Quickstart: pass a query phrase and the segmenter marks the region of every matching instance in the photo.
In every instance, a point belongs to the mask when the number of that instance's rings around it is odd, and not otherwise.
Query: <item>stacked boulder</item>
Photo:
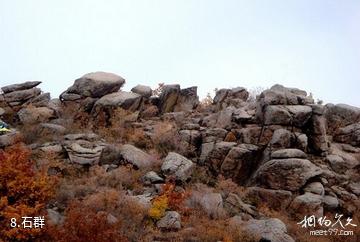
[[[2,103],[15,110],[18,110],[26,105],[31,104],[36,107],[41,106],[46,106],[48,101],[50,100],[50,93],[42,93],[40,88],[37,88],[37,86],[42,83],[38,81],[30,81],[19,84],[16,84],[5,86],[1,88],[3,93],[1,96]]]
[[[16,115],[19,121],[24,124],[31,124],[45,122],[56,117],[56,113],[54,109],[49,105],[50,99],[50,93],[42,93],[41,89],[36,87],[42,82],[36,81],[30,81],[19,84],[16,84],[5,86],[1,88],[3,93],[0,98],[0,106],[4,109],[6,113],[4,116],[8,116],[10,117]]]

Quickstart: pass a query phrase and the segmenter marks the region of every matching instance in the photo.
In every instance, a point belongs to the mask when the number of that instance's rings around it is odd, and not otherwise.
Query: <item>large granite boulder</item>
[[[175,106],[174,109],[175,112],[186,111],[190,111],[197,107],[199,103],[199,98],[197,95],[197,88],[198,87],[194,86],[192,87],[181,89]]]
[[[256,207],[265,205],[271,209],[277,210],[281,210],[286,209],[292,200],[292,194],[290,191],[273,189],[268,189],[255,186],[253,187],[247,187],[244,195],[244,200],[250,203],[255,205]]]
[[[259,147],[255,145],[247,144],[241,144],[237,146],[230,149],[223,161],[220,168],[221,173],[226,177],[230,177],[237,182],[241,184],[245,183],[254,171],[258,164],[259,157],[261,154]]]
[[[284,223],[280,220],[276,218],[265,219],[259,220],[255,219],[251,219],[247,221],[243,221],[239,216],[235,216],[231,218],[229,223],[231,227],[240,228],[240,236],[245,234],[251,237],[252,241],[260,241],[283,242],[294,242],[294,239],[287,234],[287,229]]]
[[[216,105],[217,109],[222,109],[231,106],[238,108],[242,106],[244,102],[248,99],[249,95],[249,93],[245,88],[241,87],[235,87],[237,88],[227,89],[221,89],[217,91],[215,96],[213,100],[213,104]]]
[[[200,205],[203,209],[208,215],[209,217],[214,218],[218,218],[222,216],[224,212],[224,206],[222,197],[220,193],[208,193],[204,194],[200,201]]]
[[[144,168],[149,167],[153,164],[154,158],[145,152],[138,148],[134,146],[129,144],[126,144],[121,146],[120,150],[119,150],[122,157],[126,163],[130,163],[138,168]]]
[[[178,98],[180,93],[180,85],[165,85],[159,97],[159,109],[161,113],[166,113],[175,111],[174,110],[174,108],[177,103]]]
[[[179,213],[175,211],[167,211],[165,214],[165,216],[159,220],[156,224],[158,228],[168,230],[177,230],[181,228],[181,218]]]
[[[306,192],[305,194],[298,196],[294,199],[290,205],[290,210],[293,216],[297,218],[298,219],[303,219],[305,215],[315,215],[316,218],[319,218],[323,216],[323,205],[322,207],[323,200],[323,196],[317,194],[309,193],[311,192]]]
[[[142,85],[138,85],[134,87],[130,90],[134,93],[136,93],[144,97],[149,98],[152,94],[152,89],[148,86]]]
[[[55,111],[49,108],[45,107],[25,107],[27,108],[23,108],[17,113],[21,123],[26,124],[31,124],[38,123],[47,122],[52,119],[56,118],[56,114]]]
[[[9,93],[4,94],[4,98],[7,103],[11,106],[19,106],[33,98],[34,98],[41,94],[41,89],[37,88],[32,88],[30,89],[14,91]]]
[[[34,87],[35,87],[42,83],[39,81],[30,81],[19,84],[14,84],[6,86],[1,87],[2,90],[5,94],[17,91],[31,89]]]
[[[337,142],[345,143],[350,144],[354,146],[360,146],[360,122],[358,122],[339,129],[336,134],[334,138]]]
[[[285,106],[281,105],[270,105],[265,108],[264,120],[264,124],[267,125],[277,124],[284,125],[293,125],[298,127],[302,127],[307,123],[311,116],[312,112],[312,108],[309,106],[298,105],[294,105],[290,106],[290,105]]]
[[[337,130],[338,128],[342,127],[359,122],[360,122],[360,108],[344,104],[339,104],[335,105],[331,104],[327,104],[325,107],[325,112],[324,114],[327,120],[328,129],[330,134],[334,134]]]
[[[292,191],[296,191],[300,189],[310,178],[320,175],[323,171],[308,160],[305,159],[291,158],[288,159],[274,159],[267,162],[259,168],[256,172],[255,176],[255,180],[259,185],[267,188],[276,189],[280,189]]]
[[[165,158],[163,163],[161,167],[162,172],[166,175],[169,176],[174,176],[177,180],[184,181],[185,181],[191,176],[194,165],[192,161],[186,158],[181,155],[174,152],[170,152]]]
[[[98,113],[102,110],[106,109],[107,110],[109,109],[120,108],[131,111],[134,111],[138,109],[141,103],[141,95],[135,93],[122,91],[118,91],[120,92],[115,92],[104,96],[97,101],[96,102],[93,108],[93,112],[97,114]]]
[[[105,95],[110,93],[117,92],[125,82],[123,78],[117,75],[112,73],[102,72],[92,72],[94,73],[89,73],[85,75],[78,79],[76,79],[73,85],[60,95],[60,100],[65,101],[71,101],[75,98],[71,94],[79,95],[81,97],[86,97],[99,98]]]

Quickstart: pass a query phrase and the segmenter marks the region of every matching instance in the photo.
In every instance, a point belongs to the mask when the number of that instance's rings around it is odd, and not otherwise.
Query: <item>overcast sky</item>
[[[139,83],[156,87],[159,82],[178,83],[183,87],[197,85],[201,97],[217,88],[243,86],[248,88],[259,87],[269,87],[276,83],[304,89],[326,102],[350,104],[360,106],[360,0],[354,0],[246,0],[116,0],[112,1],[86,0],[63,0],[59,1],[39,0],[0,0],[0,86],[28,80],[42,80],[41,88],[56,97],[79,77],[86,73],[101,70],[115,73],[125,78],[127,82],[123,89],[127,90]]]

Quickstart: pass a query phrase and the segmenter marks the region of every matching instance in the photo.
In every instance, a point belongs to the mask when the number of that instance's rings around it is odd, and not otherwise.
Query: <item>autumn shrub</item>
[[[159,196],[158,196],[152,200],[152,205],[150,209],[149,210],[149,215],[152,219],[157,220],[161,219],[164,215],[167,210],[176,211],[177,211],[183,214],[187,214],[188,213],[188,209],[184,206],[184,202],[186,198],[187,198],[189,194],[187,192],[183,191],[175,191],[175,184],[170,182],[168,182],[162,186],[162,191]]]
[[[229,226],[228,221],[223,219],[209,220],[205,213],[200,210],[194,210],[184,224],[188,228],[178,232],[178,237],[183,241],[193,241],[212,242],[216,241],[231,242],[247,242],[260,241],[258,240],[254,240],[247,235],[247,234],[236,228]]]
[[[141,238],[150,233],[152,228],[146,228],[146,208],[139,203],[133,198],[127,195],[124,191],[106,188],[99,188],[97,191],[80,199],[74,199],[65,211],[66,218],[63,224],[50,227],[48,231],[48,236],[55,241],[92,241],[96,242],[109,241],[141,241]]]
[[[19,144],[14,146],[9,147],[4,150],[0,150],[0,213],[0,237],[10,241],[23,240],[31,240],[41,235],[43,231],[40,229],[11,228],[10,223],[11,218],[15,218],[18,223],[22,221],[22,217],[35,217],[44,216],[44,209],[47,202],[53,196],[56,179],[47,175],[45,171],[35,169],[35,165],[34,161],[30,159],[30,151],[23,146]]]
[[[57,226],[51,226],[47,231],[48,236],[51,240],[59,242],[86,242],[90,241],[97,242],[118,241],[120,242],[127,241],[125,237],[121,233],[119,229],[121,225],[121,222],[115,223],[110,223],[107,218],[108,214],[94,210],[91,206],[86,206],[82,203],[78,202],[74,202],[69,205],[66,211],[66,218],[63,225]]]

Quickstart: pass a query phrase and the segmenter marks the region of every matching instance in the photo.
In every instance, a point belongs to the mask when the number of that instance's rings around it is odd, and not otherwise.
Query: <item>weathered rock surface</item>
[[[360,146],[360,122],[358,122],[344,127],[339,129],[335,137],[335,141],[339,142],[344,143],[350,144],[354,146]]]
[[[332,134],[340,127],[344,127],[348,125],[360,122],[360,108],[344,104],[339,104],[335,105],[331,104],[327,104],[325,107],[325,118],[326,116],[329,132],[331,134]]]
[[[60,100],[66,101],[70,100],[70,101],[75,99],[71,95],[73,94],[78,95],[81,97],[88,97],[99,98],[105,95],[110,93],[117,92],[120,88],[125,82],[123,78],[117,75],[112,73],[100,72],[92,72],[94,73],[89,73],[85,75],[80,78],[75,80],[74,84],[70,87],[63,93],[60,96]]]
[[[139,168],[143,168],[151,166],[154,160],[154,158],[150,156],[150,155],[138,148],[134,146],[129,144],[126,144],[120,147],[120,153],[125,161],[126,162],[131,164]]]
[[[290,205],[290,208],[293,215],[294,216],[298,219],[303,219],[305,215],[315,215],[316,219],[323,216],[323,208],[322,204],[323,200],[323,196],[317,194],[309,193],[311,192],[306,192],[305,194],[298,196],[294,199]]]
[[[6,86],[1,87],[2,91],[6,94],[11,92],[23,90],[30,89],[37,86],[42,83],[39,81],[30,81],[26,82],[18,84],[14,84]]]
[[[291,149],[284,149],[278,150],[272,153],[271,156],[272,159],[278,159],[295,158],[307,158],[307,155],[302,151],[298,149],[293,149],[289,148]]]
[[[148,86],[142,85],[138,85],[134,87],[130,90],[134,93],[136,93],[144,97],[149,98],[152,94],[152,89]]]
[[[223,216],[224,209],[223,211],[224,206],[223,201],[221,194],[217,193],[208,193],[203,196],[200,202],[200,204],[206,213],[212,218],[218,218],[222,216]]]
[[[193,168],[194,165],[192,161],[174,152],[170,152],[166,157],[161,167],[162,172],[166,175],[168,176],[170,175],[181,181],[186,181],[191,176]]]
[[[65,136],[64,146],[67,153],[71,162],[76,163],[82,165],[89,165],[98,164],[101,156],[101,153],[106,144],[99,140],[98,136],[94,134],[91,133],[87,134],[70,134]]]
[[[167,211],[165,214],[165,216],[159,220],[156,224],[158,228],[171,230],[175,229],[176,230],[181,228],[181,218],[179,213],[175,211]]]
[[[52,119],[57,117],[56,116],[54,110],[51,109],[46,107],[37,107],[33,108],[32,107],[28,108],[24,108],[19,111],[18,114],[20,121],[24,124],[32,124],[36,123],[47,122]]]
[[[126,110],[133,111],[137,110],[139,108],[141,100],[141,95],[134,93],[122,91],[118,91],[120,92],[115,92],[104,96],[97,101],[96,102],[94,106],[93,112],[97,113],[104,109],[109,108],[111,109],[116,108],[122,108]]]
[[[247,221],[243,221],[235,216],[230,220],[230,226],[237,227],[241,229],[241,233],[245,233],[257,239],[253,241],[260,241],[283,242],[294,242],[294,239],[287,234],[287,230],[285,224],[280,220],[276,218],[266,219],[263,220],[251,219]]]
[[[322,173],[321,169],[316,166],[309,161],[305,159],[292,158],[290,159],[277,159],[271,160],[266,163],[260,167],[256,173],[255,178],[256,182],[261,186],[264,186],[273,189],[280,189],[292,191],[296,191],[302,187],[306,182],[309,179],[318,175]]]

